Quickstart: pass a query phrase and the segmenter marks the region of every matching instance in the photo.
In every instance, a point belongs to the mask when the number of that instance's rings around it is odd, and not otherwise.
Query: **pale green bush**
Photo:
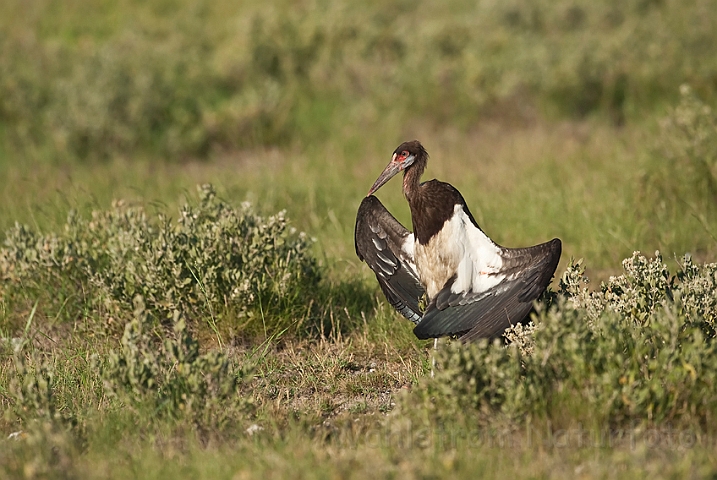
[[[95,211],[90,220],[71,213],[62,233],[44,235],[19,225],[7,232],[4,246],[0,251],[0,297],[9,305],[43,299],[44,314],[76,321],[78,315],[105,323],[109,317],[129,319],[133,315],[129,306],[137,295],[142,297],[149,315],[161,321],[170,321],[177,310],[192,319],[208,318],[213,322],[230,314],[241,321],[246,329],[257,331],[261,328],[270,333],[292,327],[308,313],[312,299],[318,295],[320,271],[310,251],[311,239],[289,226],[283,212],[269,217],[258,216],[247,203],[237,209],[217,199],[213,187],[206,185],[199,188],[199,204],[185,204],[175,222],[161,214],[151,219],[142,208],[118,202],[108,211]],[[20,308],[11,307],[7,310],[19,313]]]
[[[176,312],[171,333],[161,335],[165,339],[160,342],[156,331],[144,308],[143,298],[137,296],[134,301],[135,318],[126,324],[119,351],[110,353],[106,364],[103,368],[104,386],[109,395],[116,397],[129,407],[162,416],[191,419],[199,428],[221,428],[237,410],[243,411],[250,405],[238,395],[239,384],[249,372],[233,365],[226,354],[215,350],[199,354],[199,344],[188,331],[184,320]]]
[[[714,336],[714,327],[717,320],[717,264],[713,263],[696,265],[689,254],[680,259],[680,268],[675,275],[671,275],[659,252],[655,252],[655,256],[651,261],[636,251],[632,257],[623,261],[624,274],[612,277],[600,286],[600,291],[590,291],[579,284],[584,269],[578,265],[566,271],[561,282],[561,289],[568,294],[578,308],[584,309],[590,319],[597,320],[606,309],[641,323],[648,323],[654,314],[659,313],[665,303],[678,304],[680,313],[686,322],[702,325],[705,335]]]
[[[687,85],[681,85],[680,90],[680,101],[660,123],[660,133],[652,149],[653,159],[645,179],[645,190],[653,195],[648,199],[666,208],[684,210],[686,206],[691,213],[713,214],[717,198],[717,113]]]
[[[25,351],[20,348],[15,351],[13,356],[14,362],[14,368],[10,375],[8,390],[12,402],[11,406],[12,410],[17,417],[26,421],[35,419],[54,420],[57,412],[57,400],[54,390],[55,369],[52,359],[33,350]]]
[[[702,428],[713,424],[717,410],[717,347],[714,327],[717,299],[715,287],[717,264],[697,266],[686,256],[677,274],[671,275],[658,254],[652,261],[637,253],[622,263],[626,272],[602,284],[599,291],[590,292],[582,286],[584,270],[578,265],[569,267],[561,282],[562,296],[549,310],[542,309],[529,331],[511,331],[507,337],[519,339],[517,344],[481,343],[469,346],[450,346],[438,354],[440,369],[434,381],[428,383],[429,393],[437,394],[430,409],[445,418],[469,407],[490,416],[500,413],[514,419],[527,418],[547,419],[555,424],[566,423],[609,426],[632,426],[642,423],[663,423]]]

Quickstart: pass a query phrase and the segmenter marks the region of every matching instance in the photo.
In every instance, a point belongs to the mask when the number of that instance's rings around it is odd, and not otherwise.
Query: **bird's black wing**
[[[546,243],[526,248],[502,250],[503,265],[497,274],[506,276],[500,283],[482,292],[453,293],[451,289],[454,279],[449,280],[444,288],[440,291],[429,305],[421,321],[414,329],[416,336],[423,339],[451,335],[461,335],[461,340],[468,341],[480,338],[491,338],[499,336],[510,326],[522,321],[532,308],[532,302],[538,298],[547,287],[557,267],[561,252],[561,243],[558,238]]]
[[[369,266],[374,272],[383,292],[391,305],[406,318],[416,323],[422,318],[419,302],[425,292],[416,272],[413,257],[412,234],[393,217],[376,197],[371,195],[363,200],[358,210],[355,229],[355,245],[357,256]]]

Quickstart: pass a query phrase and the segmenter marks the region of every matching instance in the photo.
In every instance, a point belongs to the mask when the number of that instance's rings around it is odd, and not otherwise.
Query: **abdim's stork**
[[[427,164],[428,154],[418,140],[402,143],[394,152],[392,159],[371,188],[358,210],[355,232],[355,246],[358,257],[370,266],[390,304],[415,324],[414,333],[421,339],[458,335],[463,341],[500,336],[509,326],[521,321],[528,315],[533,303],[548,286],[557,266],[561,253],[561,241],[556,238],[546,243],[526,248],[504,248],[492,241],[478,226],[461,194],[450,184],[435,180],[419,183]],[[404,172],[403,191],[410,207],[413,229],[412,234],[396,220],[372,194],[400,171]],[[428,305],[422,313],[419,305],[425,292]]]

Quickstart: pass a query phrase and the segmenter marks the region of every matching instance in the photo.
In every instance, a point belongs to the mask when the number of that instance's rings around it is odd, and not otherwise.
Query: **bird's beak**
[[[382,172],[368,192],[367,196],[371,195],[387,182],[394,176],[406,167],[405,163],[396,161],[398,155],[394,154],[392,159]]]

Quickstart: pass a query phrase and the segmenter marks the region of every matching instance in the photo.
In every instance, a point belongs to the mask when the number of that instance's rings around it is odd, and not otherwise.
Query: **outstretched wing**
[[[455,294],[451,288],[455,281],[455,277],[448,281],[444,288],[438,293],[429,305],[421,321],[414,329],[416,336],[423,339],[451,335],[461,335],[461,340],[470,341],[479,338],[490,338],[499,336],[509,327],[523,320],[530,311],[533,301],[537,299],[547,287],[556,269],[561,253],[561,243],[558,238],[546,243],[526,248],[501,250],[502,266],[497,274],[504,277],[500,282],[482,291],[469,291]]]
[[[426,291],[418,278],[413,257],[413,235],[392,216],[375,196],[371,195],[363,200],[358,210],[355,229],[355,245],[357,256],[369,266],[374,272],[383,292],[391,305],[402,315],[415,323],[419,322],[422,316],[419,302]]]

